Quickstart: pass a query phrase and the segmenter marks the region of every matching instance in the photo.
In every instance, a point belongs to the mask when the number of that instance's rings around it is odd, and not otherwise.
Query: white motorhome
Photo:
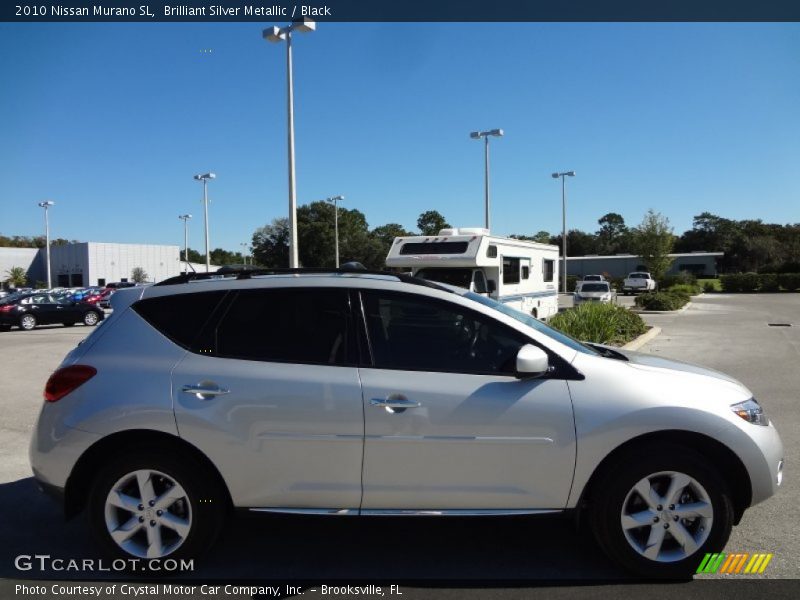
[[[462,287],[487,296],[540,319],[546,319],[558,312],[558,250],[557,246],[490,235],[489,229],[479,228],[441,229],[437,236],[396,237],[385,262],[388,267],[410,268],[415,276]]]

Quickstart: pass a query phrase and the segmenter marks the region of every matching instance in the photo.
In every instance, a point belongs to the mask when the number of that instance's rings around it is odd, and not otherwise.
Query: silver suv
[[[302,272],[241,272],[223,278],[179,277],[151,287],[117,291],[113,298],[114,314],[67,356],[47,383],[44,403],[29,451],[34,473],[43,488],[61,497],[68,516],[85,510],[96,538],[111,554],[149,558],[192,556],[213,543],[232,507],[266,512],[344,515],[504,515],[566,513],[585,516],[605,552],[625,567],[644,576],[682,576],[694,571],[705,553],[720,551],[747,508],[772,496],[782,481],[783,449],[777,432],[747,388],[728,376],[696,366],[574,341],[534,319],[474,293],[402,275],[350,270]]]

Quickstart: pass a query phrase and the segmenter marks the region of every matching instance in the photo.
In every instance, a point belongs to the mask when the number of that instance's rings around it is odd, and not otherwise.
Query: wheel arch
[[[232,500],[227,486],[219,471],[207,456],[197,448],[185,440],[172,434],[151,430],[128,430],[106,436],[87,449],[79,459],[67,480],[64,491],[64,506],[65,516],[68,520],[80,513],[86,505],[92,480],[98,471],[109,458],[137,447],[147,449],[148,451],[161,450],[198,463],[207,470],[214,483],[223,493],[228,507],[232,508]]]
[[[641,435],[625,442],[609,453],[594,470],[583,490],[576,506],[576,518],[580,521],[585,508],[590,505],[593,488],[608,470],[613,469],[615,463],[627,454],[636,453],[642,446],[660,443],[667,443],[680,445],[692,449],[706,457],[717,470],[729,487],[734,507],[734,525],[738,525],[745,510],[752,504],[752,485],[747,471],[742,461],[729,447],[714,439],[701,433],[677,430],[664,430]]]

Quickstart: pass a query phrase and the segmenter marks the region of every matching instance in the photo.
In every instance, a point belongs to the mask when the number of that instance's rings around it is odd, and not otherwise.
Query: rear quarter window
[[[222,290],[218,291],[171,295],[142,299],[131,307],[152,326],[175,343],[187,349],[191,349],[200,331],[228,292]]]

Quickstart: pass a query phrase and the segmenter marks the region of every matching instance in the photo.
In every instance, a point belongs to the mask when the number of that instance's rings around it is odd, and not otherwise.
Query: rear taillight
[[[56,402],[96,375],[97,371],[94,367],[83,365],[71,365],[57,370],[51,375],[46,384],[44,393],[44,397],[47,402]]]
[[[14,305],[10,304],[6,304],[8,305],[0,305],[0,313],[6,313],[11,311],[14,307]]]

